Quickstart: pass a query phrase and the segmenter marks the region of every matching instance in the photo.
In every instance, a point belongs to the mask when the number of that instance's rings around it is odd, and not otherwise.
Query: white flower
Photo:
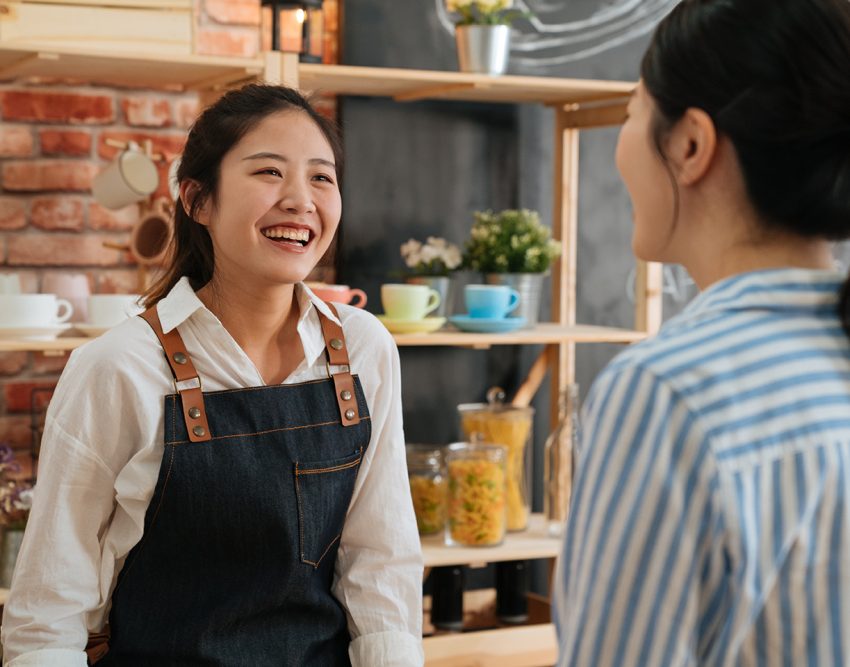
[[[421,262],[420,252],[422,245],[420,242],[414,239],[410,239],[400,247],[402,257],[409,268],[412,268]]]
[[[420,258],[421,263],[429,263],[434,260],[439,258],[441,254],[440,250],[431,245],[424,245],[421,251]]]
[[[33,489],[26,489],[21,491],[15,504],[15,509],[28,511],[32,508],[33,494]]]
[[[462,254],[457,246],[451,245],[446,251],[444,255],[443,261],[447,268],[450,270],[457,268],[462,263]]]

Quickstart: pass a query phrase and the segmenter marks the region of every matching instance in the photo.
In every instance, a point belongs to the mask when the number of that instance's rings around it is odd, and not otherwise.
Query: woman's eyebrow
[[[262,159],[270,159],[285,163],[289,162],[288,158],[279,154],[271,152],[260,152],[242,158],[242,161]],[[335,163],[321,158],[311,158],[307,163],[314,164],[322,164],[335,169]]]

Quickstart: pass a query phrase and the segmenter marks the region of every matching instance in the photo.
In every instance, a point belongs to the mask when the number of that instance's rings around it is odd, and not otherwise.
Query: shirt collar
[[[775,310],[804,307],[834,307],[839,298],[839,291],[845,277],[841,272],[830,270],[819,270],[796,268],[779,268],[754,271],[738,274],[718,281],[699,294],[685,309],[682,314],[686,316],[702,314],[706,312],[725,310],[749,309],[753,308]]]
[[[303,283],[296,283],[295,288],[295,296],[300,311],[297,329],[308,366],[312,366],[325,351],[325,345],[318,313],[319,311],[341,327],[341,322],[333,313],[325,302],[320,299]],[[168,333],[201,310],[212,315],[197,296],[190,284],[188,277],[183,276],[164,298],[159,301],[157,310],[164,333]],[[212,317],[217,323],[217,318]]]

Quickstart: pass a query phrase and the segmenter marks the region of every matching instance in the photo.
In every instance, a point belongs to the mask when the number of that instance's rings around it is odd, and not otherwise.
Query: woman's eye
[[[324,174],[318,174],[313,177],[324,182],[333,183],[333,180],[328,176]]]
[[[269,167],[271,168],[260,169],[256,174],[266,174],[279,177],[282,175],[279,169]]]

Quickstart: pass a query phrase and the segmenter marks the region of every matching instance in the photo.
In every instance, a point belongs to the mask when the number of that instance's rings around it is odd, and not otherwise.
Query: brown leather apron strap
[[[94,665],[104,657],[108,653],[109,649],[110,629],[108,623],[100,633],[90,633],[88,636],[88,642],[85,650],[87,657],[87,665]]]
[[[176,327],[168,333],[164,333],[155,305],[139,314],[152,328],[161,344],[175,380],[175,387],[181,399],[183,414],[190,442],[202,442],[210,440],[211,436],[207,419],[200,379]]]
[[[339,408],[342,426],[352,426],[360,423],[359,410],[355,392],[354,379],[350,371],[350,363],[342,327],[317,310],[321,324],[328,362],[328,374],[334,383],[336,397]],[[337,318],[339,317],[336,307],[328,301],[326,304]],[[333,372],[335,367],[345,369],[338,372]]]

